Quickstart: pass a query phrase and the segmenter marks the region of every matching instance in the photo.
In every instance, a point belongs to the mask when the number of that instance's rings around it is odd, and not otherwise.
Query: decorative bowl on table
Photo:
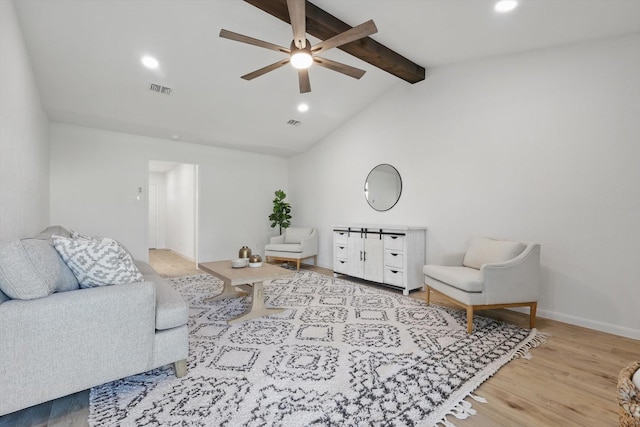
[[[262,259],[260,255],[251,255],[249,258],[249,267],[261,267],[262,265]]]
[[[231,261],[232,268],[243,268],[247,266],[247,263],[248,259],[246,258],[241,258],[232,260]]]

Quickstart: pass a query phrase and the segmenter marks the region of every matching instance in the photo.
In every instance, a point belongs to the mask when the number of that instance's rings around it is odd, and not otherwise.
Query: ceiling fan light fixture
[[[299,50],[291,54],[290,62],[293,67],[297,69],[306,69],[310,67],[313,62],[313,59],[311,54],[305,50]]]

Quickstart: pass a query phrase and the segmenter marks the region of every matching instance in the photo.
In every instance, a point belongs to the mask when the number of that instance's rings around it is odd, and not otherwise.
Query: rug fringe
[[[441,424],[445,427],[457,427],[447,419],[447,416],[453,416],[458,419],[463,420],[468,418],[476,414],[477,412],[472,406],[472,404],[466,400],[462,400],[462,401],[451,409],[437,424]],[[483,403],[487,403],[487,400],[479,396],[470,393],[465,397],[470,397],[479,402]]]
[[[521,358],[529,360],[533,357],[530,352],[531,349],[536,348],[541,345],[547,342],[549,336],[545,334],[540,333],[536,328],[532,329],[528,339],[516,350],[512,359]]]
[[[481,403],[488,403],[487,399],[480,396],[475,395],[471,393],[468,395],[475,400]]]
[[[539,346],[547,342],[549,335],[541,333],[535,328],[531,330],[528,338],[516,349],[511,359],[523,358],[528,360],[532,358],[530,350]],[[435,424],[437,425],[441,424],[445,427],[457,427],[452,422],[447,419],[447,416],[453,416],[459,419],[464,420],[477,413],[475,409],[472,408],[472,404],[466,400],[463,400],[450,411],[439,421]],[[469,392],[469,394],[463,399],[471,398],[476,401],[484,404],[488,403],[487,399]]]

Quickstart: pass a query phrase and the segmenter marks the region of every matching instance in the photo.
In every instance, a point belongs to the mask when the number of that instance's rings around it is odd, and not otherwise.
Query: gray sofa
[[[188,350],[188,307],[180,295],[146,263],[135,261],[144,278],[143,282],[80,289],[71,272],[52,246],[51,234],[69,234],[63,227],[51,227],[34,238],[0,244],[0,280],[12,280],[12,265],[7,265],[9,259],[14,259],[12,251],[20,251],[33,268],[34,280],[41,280],[44,286],[56,286],[48,296],[30,299],[12,299],[0,290],[0,397],[0,415],[2,415],[111,381],[173,363],[178,377],[185,375]],[[56,284],[49,279],[56,276]]]

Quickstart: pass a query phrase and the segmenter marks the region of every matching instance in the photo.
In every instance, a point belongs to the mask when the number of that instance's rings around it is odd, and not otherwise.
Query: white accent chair
[[[461,265],[448,266],[436,265],[425,265],[423,269],[425,276],[426,304],[430,304],[430,293],[435,292],[444,296],[450,301],[467,309],[467,330],[470,335],[473,330],[473,314],[475,310],[529,306],[530,310],[530,328],[535,328],[535,319],[540,289],[539,279],[540,267],[540,245],[536,243],[500,240],[485,238],[473,238],[465,255]]]
[[[265,256],[267,262],[274,261],[295,261],[297,269],[299,272],[301,260],[314,257],[314,265],[317,265],[318,243],[317,230],[312,227],[287,227],[283,234],[279,236],[271,237],[270,244],[265,246]]]

